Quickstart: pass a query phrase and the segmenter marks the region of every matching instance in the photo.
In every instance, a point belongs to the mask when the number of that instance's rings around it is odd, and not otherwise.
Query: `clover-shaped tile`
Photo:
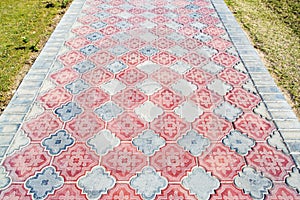
[[[101,156],[106,154],[107,152],[120,144],[120,142],[119,138],[118,138],[108,130],[102,130],[101,132],[95,135],[90,139],[87,142],[87,143],[92,149],[96,151],[97,154],[101,155]]]
[[[70,136],[72,135],[68,134],[65,130],[60,130],[46,138],[42,141],[42,146],[44,146],[51,156],[52,155],[58,155],[63,151],[74,144],[74,139]]]
[[[215,190],[219,188],[220,186],[220,182],[216,177],[212,176],[210,172],[206,172],[202,167],[197,167],[192,170],[192,172],[188,173],[188,176],[182,180],[182,185],[189,190],[191,194],[195,194],[199,199],[208,200],[211,194],[213,194]]]
[[[95,113],[105,121],[111,121],[112,119],[118,117],[116,116],[120,114],[124,111],[121,108],[114,103],[112,102],[107,102],[95,110]]]
[[[264,196],[269,193],[268,189],[271,189],[272,185],[272,181],[269,179],[265,177],[254,169],[250,167],[245,167],[234,179],[234,183],[238,188],[243,189],[244,193],[248,194],[255,199],[264,199]]]
[[[248,137],[246,134],[242,134],[242,133],[236,130],[235,130],[233,131],[232,131],[222,140],[223,144],[229,147],[230,147],[231,150],[234,150],[239,154],[243,156],[247,155],[248,153],[255,144],[255,140],[252,140],[254,139]]]
[[[107,191],[112,188],[115,184],[116,182],[115,178],[111,176],[108,172],[106,172],[104,168],[99,166],[97,166],[93,168],[91,172],[89,172],[84,176],[78,179],[77,184],[77,186],[81,189],[83,194],[86,194],[87,198],[90,199],[99,199],[102,195],[103,194],[107,194]]]
[[[34,199],[42,199],[46,198],[49,194],[53,194],[55,190],[63,186],[64,181],[62,177],[56,172],[54,167],[50,166],[45,168],[42,171],[37,173],[33,176],[28,178],[25,183],[25,187],[28,189],[30,194],[32,195]]]
[[[68,102],[68,103],[63,105],[55,110],[55,114],[56,114],[64,121],[68,121],[72,119],[82,112],[82,110],[76,103],[72,102]]]
[[[167,179],[163,177],[157,172],[156,172],[154,168],[147,166],[148,167],[144,167],[141,173],[137,173],[137,175],[131,178],[130,181],[130,186],[135,189],[137,194],[141,194],[143,198],[148,200],[153,199],[155,198],[156,194],[160,194],[161,190],[166,188],[168,184]]]
[[[138,150],[142,151],[143,153],[149,156],[153,155],[155,152],[155,151],[159,150],[159,148],[165,145],[165,140],[153,131],[151,130],[147,130],[145,131],[139,135],[138,136],[138,137],[133,139],[132,144],[133,142],[133,145],[138,147]]]
[[[177,141],[178,144],[193,155],[196,156],[200,156],[210,144],[210,140],[204,137],[200,134],[198,133],[194,130],[190,130]]]

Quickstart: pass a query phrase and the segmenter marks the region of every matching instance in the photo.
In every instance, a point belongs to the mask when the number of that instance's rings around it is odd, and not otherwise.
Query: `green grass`
[[[250,37],[255,47],[261,51],[266,65],[280,87],[290,99],[293,107],[298,115],[300,117],[300,40],[299,36],[300,24],[300,12],[299,1],[295,0],[224,0],[227,4]]]
[[[0,60],[0,114],[12,95],[12,91],[16,88],[18,84],[30,66],[45,42],[53,30],[55,24],[58,20],[58,16],[62,14],[70,1],[66,0],[50,0],[46,1],[40,0],[2,0],[0,3]]]

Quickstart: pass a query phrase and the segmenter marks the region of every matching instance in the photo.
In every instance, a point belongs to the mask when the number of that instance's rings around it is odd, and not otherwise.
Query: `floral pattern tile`
[[[262,100],[251,80],[251,70],[246,70],[244,63],[221,20],[214,1],[200,0],[182,0],[178,1],[162,0],[125,0],[90,0],[82,1],[78,0],[69,8],[71,12],[66,14],[70,30],[59,35],[67,37],[61,43],[59,52],[52,51],[56,56],[43,83],[28,112],[23,123],[10,126],[19,128],[16,134],[1,133],[0,150],[1,159],[0,174],[0,199],[100,199],[115,200],[119,199],[146,200],[239,199],[299,199],[299,171],[289,153],[275,125],[262,105]],[[59,26],[58,34],[68,26]],[[12,119],[6,119],[5,124]]]

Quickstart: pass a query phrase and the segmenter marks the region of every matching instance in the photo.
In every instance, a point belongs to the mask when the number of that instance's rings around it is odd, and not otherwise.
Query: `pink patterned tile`
[[[53,113],[49,112],[45,112],[36,118],[31,120],[24,123],[22,128],[28,135],[33,141],[39,141],[48,136],[49,134],[54,133],[58,130],[61,129],[63,124]]]
[[[153,45],[158,48],[161,49],[163,49],[164,50],[169,48],[175,45],[175,42],[172,41],[166,38],[162,37],[159,38],[153,42]]]
[[[220,64],[226,67],[231,67],[236,64],[239,60],[238,58],[232,55],[222,52],[219,53],[212,57],[212,60],[218,64]]]
[[[208,171],[212,172],[212,174],[220,179],[220,180],[225,181],[233,181],[234,176],[236,176],[243,166],[247,165],[246,164],[243,157],[238,154],[234,151],[232,151],[227,147],[225,147],[222,143],[219,143],[215,144],[211,144],[211,145],[198,159],[200,167],[201,166],[202,166]]]
[[[120,31],[121,30],[116,27],[111,25],[107,26],[105,28],[101,29],[100,28],[100,32],[104,35],[109,36],[114,34]]]
[[[145,12],[145,9],[139,7],[135,7],[131,9],[128,11],[132,14],[137,15],[144,13],[142,12]]]
[[[167,110],[172,110],[176,107],[180,105],[184,100],[184,98],[180,95],[176,94],[176,93],[169,89],[162,89],[150,96],[150,100],[160,106]]]
[[[84,37],[77,37],[75,38],[74,38],[70,40],[68,40],[65,44],[70,47],[74,49],[75,51],[75,49],[79,49],[90,44],[91,42]]]
[[[219,78],[224,81],[235,86],[240,86],[247,81],[248,77],[246,74],[239,72],[231,68],[227,68],[219,74],[218,75]]]
[[[122,12],[124,10],[117,7],[113,7],[107,10],[110,14],[115,15]],[[116,4],[112,4],[114,6],[118,6]]]
[[[137,51],[132,51],[127,53],[121,57],[122,61],[124,61],[124,63],[125,63],[129,66],[133,67],[137,66],[137,65],[142,63],[147,60],[147,57]]]
[[[196,158],[191,155],[187,152],[185,151],[176,144],[167,144],[166,146],[162,148],[159,152],[156,152],[154,156],[150,157],[150,165],[154,167],[157,171],[161,171],[162,175],[162,176],[166,177],[169,181],[174,181],[179,182],[193,167],[197,165],[196,162]]]
[[[225,51],[228,47],[232,46],[231,42],[228,41],[221,38],[214,38],[214,39],[207,44],[207,45],[216,49],[220,51]]]
[[[199,18],[199,22],[200,22],[210,25],[216,24],[220,22],[220,19],[209,15],[207,15],[203,16],[200,20]]]
[[[94,87],[96,88],[91,88],[83,92],[77,96],[75,97],[75,101],[78,102],[79,105],[86,109],[94,109],[102,104],[106,102],[110,99],[109,95],[102,90],[98,88]]]
[[[272,178],[272,180],[279,181],[284,181],[285,177],[291,169],[294,164],[290,157],[287,156],[280,151],[277,150],[272,147],[271,147],[265,143],[257,143],[255,147],[253,149],[246,157],[246,158],[248,165],[253,166],[259,171],[260,171],[267,176]]]
[[[152,19],[153,22],[158,24],[162,25],[169,21],[170,19],[162,15],[160,15]]]
[[[112,96],[112,100],[116,102],[117,104],[126,109],[133,109],[135,108],[146,101],[148,99],[146,95],[138,90],[136,89],[131,88],[127,88],[123,90]]]
[[[209,15],[216,12],[214,9],[206,7],[204,7],[200,9],[199,8],[198,12],[204,15]],[[206,1],[205,3],[207,3]]]
[[[94,62],[94,63],[98,65],[96,66],[102,67],[109,63],[110,62],[114,59],[114,56],[105,51],[100,51],[102,52],[98,52],[94,54],[90,57],[90,60]]]
[[[91,24],[91,23],[99,21],[99,18],[92,15],[85,15],[85,16],[78,18],[77,21],[85,25]]]
[[[206,86],[213,78],[214,77],[210,74],[202,70],[197,68],[194,68],[188,72],[184,75],[185,79],[197,85],[197,86],[201,88]]]
[[[31,198],[32,197],[28,195],[27,192],[24,187],[23,184],[12,184],[9,188],[5,190],[0,193],[0,199],[5,200],[30,200]]]
[[[82,141],[84,142],[95,134],[99,132],[103,129],[104,129],[104,122],[98,118],[96,114],[87,112],[86,112],[79,115],[71,121],[66,123],[66,130],[70,133],[75,137],[77,141]]]
[[[85,81],[94,86],[99,86],[103,83],[108,81],[113,78],[113,74],[106,70],[103,70],[105,69],[98,67],[100,68],[97,68],[84,74],[83,75],[82,77]]]
[[[139,118],[138,117],[136,114],[132,113],[127,113],[125,112],[117,117],[117,118],[108,123],[108,129],[112,132],[116,134],[116,136],[122,140],[130,140],[136,136],[144,131],[148,126],[146,122]]]
[[[169,184],[167,188],[162,191],[161,194],[157,195],[157,200],[170,200],[172,199],[177,200],[175,199],[182,200],[197,200],[197,198],[193,195],[192,195],[185,189],[179,184]]]
[[[184,57],[183,56],[183,60],[191,65],[196,66],[194,67],[199,67],[204,65],[208,62],[208,58],[202,55],[200,55],[196,53],[191,53],[189,54]]]
[[[38,97],[38,101],[47,109],[52,109],[57,107],[64,103],[65,103],[71,100],[73,96],[64,89],[59,87],[49,90],[49,91],[41,96]]]
[[[116,78],[118,79],[127,85],[130,86],[136,85],[137,83],[141,82],[145,79],[147,78],[147,74],[135,68],[131,68],[133,69],[128,69],[123,71],[118,74],[117,74]]]
[[[125,3],[124,2],[123,0],[115,0],[108,3],[113,6],[119,6]]]
[[[145,46],[146,42],[140,39],[141,38],[134,38],[136,37],[132,38],[124,42],[124,43],[128,48],[133,50],[134,49],[139,49]]]
[[[236,106],[246,110],[251,110],[258,105],[259,102],[261,101],[259,97],[251,93],[246,91],[241,88],[235,88],[229,92],[225,97],[225,99],[233,104],[237,105]]]
[[[77,181],[78,178],[82,176],[88,171],[89,171],[95,166],[99,164],[99,162],[100,158],[84,144],[81,144],[77,143],[77,144],[71,147],[66,151],[62,152],[59,156],[55,156],[53,160],[53,165],[60,174],[62,176],[63,176],[65,181]]]
[[[217,26],[210,26],[206,28],[201,31],[212,36],[216,36],[214,37],[224,34],[226,31],[224,29],[216,27]]]
[[[48,199],[51,200],[86,200],[86,196],[82,194],[80,190],[77,188],[76,184],[67,184],[65,183],[60,189],[56,190],[54,194],[48,196]]]
[[[91,26],[85,25],[84,26],[80,26],[76,28],[72,29],[72,32],[78,34],[76,35],[83,36],[97,31],[95,29],[90,27]]]
[[[172,141],[174,141],[182,135],[185,134],[188,129],[190,129],[190,127],[188,123],[187,123],[183,120],[173,113],[165,113],[150,123],[150,128],[167,140]]]
[[[3,165],[10,173],[11,178],[15,181],[20,182],[20,181],[24,181],[29,177],[34,175],[36,171],[39,171],[46,166],[50,164],[51,157],[45,152],[43,147],[40,146],[42,145],[36,144],[30,144],[30,145],[15,153],[11,156],[7,157],[4,162]]]
[[[182,15],[179,16],[175,21],[181,24],[189,24],[189,23],[194,21],[194,19],[188,16],[184,15],[183,16],[183,12]]]
[[[112,151],[102,157],[101,161],[101,165],[103,165],[107,170],[111,172],[111,175],[115,177],[119,181],[128,181],[131,177],[135,175],[137,171],[141,171],[142,168],[147,165],[147,158],[144,154],[140,152],[130,144],[121,144]]]
[[[232,124],[223,119],[211,113],[205,113],[198,118],[194,123],[193,121],[192,127],[200,133],[212,140],[214,141],[218,141],[222,138],[232,130]]]
[[[65,85],[69,83],[74,81],[75,80],[79,77],[79,74],[77,72],[70,68],[63,68],[63,69],[56,72],[50,75],[50,77],[56,84],[64,86]]]
[[[71,67],[75,65],[76,64],[77,64],[85,59],[85,56],[81,53],[77,51],[71,50],[73,51],[70,51],[58,57],[58,59],[65,65],[63,66],[70,67]]]
[[[266,120],[252,113],[246,113],[236,121],[234,122],[236,129],[240,130],[240,131],[249,135],[249,137],[250,137],[256,140],[261,141],[265,140],[272,132],[275,128],[273,124]]]
[[[145,17],[141,16],[134,16],[130,18],[129,17],[128,22],[129,22],[133,24],[139,24],[145,21],[147,19]]]
[[[116,23],[121,21],[123,19],[121,18],[116,16],[113,16],[106,18],[102,20],[104,22],[108,24],[111,24],[112,25]],[[114,27],[112,26],[111,26],[109,27]]]
[[[117,42],[114,40],[110,38],[112,37],[106,37],[104,38],[99,40],[94,43],[95,45],[104,50],[107,49],[114,47],[116,44],[117,46]],[[105,54],[104,55],[105,57]]]
[[[167,52],[158,52],[160,53],[156,54],[153,56],[151,58],[152,61],[158,64],[165,66],[171,65],[175,63],[177,59],[176,57]]]
[[[186,49],[191,51],[195,49],[195,48],[199,48],[199,47],[203,46],[203,43],[195,39],[191,38],[186,38],[188,39],[183,40],[180,44],[182,47]]]
[[[289,188],[284,184],[286,183],[279,183],[281,184],[276,184],[270,192],[270,194],[266,196],[266,200],[296,200],[300,199],[300,193],[299,195],[296,191]]]
[[[208,111],[212,111],[222,100],[222,97],[215,93],[207,89],[202,88],[197,90],[190,96],[190,100],[191,100],[197,104],[200,107],[204,110]]]
[[[179,30],[180,33],[189,37],[194,36],[198,31],[198,30],[188,25],[187,25],[183,27]]]
[[[216,190],[216,194],[211,195],[211,200],[226,200],[224,199],[233,200],[233,199],[240,200],[252,200],[252,198],[248,195],[244,194],[242,190],[238,189],[233,185],[235,184],[229,183],[222,183],[220,188]]]
[[[157,14],[158,15],[162,15],[167,13],[168,11],[169,10],[163,7],[157,7],[153,9],[152,8],[151,12]]]
[[[90,7],[86,9],[81,10],[83,11],[82,12],[87,14],[92,15],[97,13],[101,11],[101,9],[96,7]]]
[[[168,87],[169,86],[178,80],[181,76],[177,73],[172,70],[168,69],[170,68],[161,67],[161,69],[157,71],[150,75],[152,79],[157,81],[164,86]]]
[[[108,194],[103,195],[101,198],[101,199],[106,200],[142,200],[142,198],[138,195],[137,195],[135,191],[126,184],[121,183],[119,184],[117,183],[114,187],[114,188],[108,191]]]
[[[152,29],[151,30],[152,33],[156,35],[162,37],[160,36],[165,36],[171,33],[172,31],[173,33],[173,30],[165,25],[161,25],[157,26]]]

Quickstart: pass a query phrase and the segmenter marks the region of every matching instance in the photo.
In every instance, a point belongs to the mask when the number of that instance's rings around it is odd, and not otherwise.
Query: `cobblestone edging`
[[[0,117],[0,164],[14,138],[24,120],[27,113],[31,108],[34,101],[40,89],[45,78],[53,65],[57,55],[70,31],[71,28],[79,14],[85,2],[81,0],[73,0],[73,1],[69,8],[57,26],[52,34],[38,57],[27,74],[18,88],[9,104],[3,113]]]
[[[257,90],[266,106],[268,111],[277,127],[295,162],[298,168],[300,168],[300,123],[298,119],[290,106],[287,102],[283,94],[277,86],[261,60],[259,56],[246,35],[243,31],[231,12],[228,8],[223,0],[211,0],[232,41],[254,84]]]

